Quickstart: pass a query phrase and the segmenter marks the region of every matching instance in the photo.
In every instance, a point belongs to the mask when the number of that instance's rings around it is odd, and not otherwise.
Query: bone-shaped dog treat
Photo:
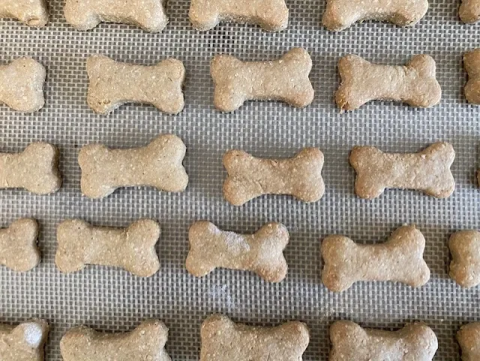
[[[160,228],[157,222],[147,219],[136,221],[126,228],[95,227],[81,220],[76,219],[65,221],[59,224],[57,231],[58,247],[55,262],[60,271],[67,273],[79,271],[89,264],[119,267],[141,277],[150,277],[158,271],[160,266],[158,257],[156,253],[155,246],[160,236]]]
[[[188,185],[188,176],[182,164],[186,151],[186,147],[180,138],[174,135],[167,134],[158,136],[150,144],[145,147],[130,149],[109,149],[103,145],[93,144],[83,147],[80,152],[78,161],[82,171],[81,188],[84,195],[91,198],[102,198],[111,194],[119,187],[142,186],[151,186],[161,190],[172,192],[183,192]]]
[[[462,361],[476,361],[480,360],[480,322],[463,325],[457,333],[457,339],[460,345],[462,353]]]
[[[23,188],[33,193],[42,194],[47,194],[55,192],[61,187],[62,180],[58,170],[58,161],[59,153],[56,147],[50,144],[41,142],[29,144],[22,153],[0,153],[0,188]]]
[[[438,104],[441,98],[441,88],[436,79],[436,67],[434,59],[427,55],[414,55],[406,66],[393,66],[374,64],[367,61],[356,55],[347,55],[340,59],[338,67],[342,82],[336,94],[336,105],[343,110],[353,110],[372,100],[385,100],[400,101],[415,107],[430,107]]]
[[[305,107],[313,102],[314,91],[308,76],[312,67],[312,61],[307,51],[301,48],[293,48],[278,60],[262,62],[244,62],[232,56],[226,55],[216,55],[211,64],[211,75],[215,84],[214,100],[215,108],[225,112],[231,112],[237,110],[246,100],[276,100],[283,101],[295,107]]]
[[[5,361],[44,361],[44,345],[48,336],[49,328],[47,322],[40,320],[33,320],[16,326],[12,326],[0,324],[0,360]]]
[[[0,229],[0,264],[19,272],[25,272],[30,270],[37,266],[40,262],[40,253],[36,244],[39,230],[38,223],[33,219],[19,219],[11,223],[8,228]]]
[[[39,111],[44,105],[44,100],[43,87],[46,77],[46,70],[42,65],[33,59],[29,58],[19,58],[7,65],[0,66],[0,102],[15,110],[29,113]]]
[[[360,198],[372,199],[381,195],[386,188],[414,189],[422,191],[429,195],[440,198],[450,197],[456,187],[450,168],[456,155],[451,144],[444,142],[438,142],[417,153],[384,153],[375,147],[365,146],[355,146],[350,155],[350,162],[357,174],[355,185],[355,192]]]
[[[278,31],[286,29],[288,22],[289,11],[284,0],[202,0],[192,0],[190,8],[189,16],[193,26],[198,30],[204,31],[212,29],[222,21],[230,21],[243,23],[258,24],[265,30],[270,31]]]
[[[88,90],[87,102],[91,109],[100,114],[108,114],[125,103],[139,103],[150,104],[162,111],[169,114],[176,114],[182,111],[184,107],[184,99],[182,88],[185,76],[185,68],[181,61],[171,58],[152,66],[146,66],[117,62],[105,56],[92,56],[87,59],[87,70],[90,82]]]
[[[64,12],[67,22],[78,30],[89,30],[94,28],[102,22],[121,23],[137,26],[148,32],[159,32],[163,30],[167,24],[168,20],[164,8],[164,0],[131,0],[127,1],[121,0],[66,0]]]
[[[480,284],[480,232],[473,230],[455,232],[450,238],[449,242],[449,246],[452,257],[452,261],[450,265],[450,277],[463,287],[470,288]]]
[[[200,361],[219,361],[232,360],[239,361],[254,360],[297,361],[302,360],[302,356],[309,343],[309,331],[307,327],[304,323],[295,321],[286,323],[280,326],[274,327],[254,327],[241,324],[235,324],[228,317],[221,315],[213,315],[206,319],[201,328],[201,352]]]
[[[385,243],[373,245],[355,244],[351,239],[344,236],[336,235],[329,236],[322,241],[321,252],[324,263],[324,268],[322,274],[322,281],[327,288],[335,292],[343,292],[352,286],[355,281],[388,281],[401,282],[416,288],[427,283],[430,277],[430,271],[423,258],[423,254],[425,246],[425,240],[421,232],[413,226],[402,226],[395,231]]]
[[[281,282],[286,276],[288,268],[283,252],[289,241],[289,233],[284,225],[277,223],[268,223],[254,234],[244,235],[220,230],[212,223],[205,221],[201,221],[193,224],[190,229],[189,234],[190,250],[186,262],[187,271],[197,277],[203,277],[218,267],[233,269],[253,271],[261,277],[270,282]]]
[[[257,197],[267,194],[282,194],[291,195],[305,202],[316,202],[323,196],[325,188],[321,173],[324,162],[323,153],[317,148],[305,148],[292,158],[280,159],[257,158],[241,150],[230,150],[224,156],[223,163],[228,175],[224,183],[223,190],[225,199],[233,205],[240,206]]]
[[[413,26],[423,18],[428,9],[428,0],[408,0],[404,1],[398,0],[381,0],[373,2],[368,2],[360,0],[349,1],[347,0],[327,0],[327,5],[326,10],[323,16],[323,24],[328,30],[337,31],[343,30],[354,24],[355,22],[369,20],[388,21],[399,26]]]
[[[44,27],[48,21],[48,14],[46,0],[0,0],[0,18],[10,18],[17,19],[27,25],[34,27]]]
[[[477,0],[462,0],[461,7],[460,5],[459,11],[459,15],[461,20],[465,23],[470,23],[468,24],[474,23],[480,20],[480,2]]]
[[[465,96],[468,102],[474,104],[480,104],[480,49],[475,49],[475,50],[465,53],[463,58],[464,62],[464,66],[468,75],[469,79],[465,86]],[[479,12],[480,10],[480,1],[479,3]]]
[[[60,349],[64,361],[151,361],[171,361],[164,348],[168,337],[168,329],[160,320],[148,320],[139,325],[135,330],[127,333],[108,333],[98,332],[90,328],[83,326],[77,327],[68,331],[63,337],[60,343]]]
[[[329,360],[334,361],[428,361],[432,361],[438,347],[438,341],[434,332],[426,325],[422,323],[418,323],[408,324],[403,328],[397,331],[386,331],[374,329],[364,329],[354,322],[348,321],[336,321],[330,328],[330,337],[332,344],[332,348]]]

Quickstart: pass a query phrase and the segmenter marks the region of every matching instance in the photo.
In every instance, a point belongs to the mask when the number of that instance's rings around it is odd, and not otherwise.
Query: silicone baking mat
[[[1,226],[5,226],[18,217],[35,217],[41,225],[40,246],[43,256],[40,266],[23,275],[0,267],[0,322],[17,323],[33,317],[47,318],[52,327],[46,350],[46,360],[60,360],[59,341],[68,328],[82,324],[106,331],[130,331],[146,318],[160,318],[171,329],[166,349],[174,360],[196,360],[200,351],[200,325],[207,315],[220,311],[237,321],[260,325],[274,325],[293,319],[305,321],[311,330],[311,341],[304,360],[328,360],[329,347],[328,328],[334,320],[349,319],[366,326],[393,330],[412,320],[426,321],[438,335],[439,347],[435,360],[460,360],[459,350],[454,337],[460,325],[480,319],[479,288],[463,290],[448,278],[448,237],[454,231],[480,228],[480,191],[475,184],[475,172],[479,164],[480,109],[467,104],[462,93],[466,77],[462,64],[462,52],[480,46],[480,25],[466,26],[459,21],[457,1],[433,0],[426,16],[415,28],[399,28],[390,24],[365,22],[340,33],[328,33],[320,24],[325,5],[323,0],[287,0],[290,11],[290,26],[282,33],[267,33],[254,26],[225,24],[205,33],[195,31],[188,21],[189,0],[171,1],[167,7],[170,23],[162,34],[151,34],[123,25],[104,24],[89,32],[77,32],[64,21],[62,0],[50,1],[51,18],[48,27],[37,31],[10,20],[0,20],[0,63],[7,63],[20,56],[32,56],[47,67],[46,107],[30,116],[0,107],[0,152],[19,152],[32,141],[47,141],[59,146],[64,185],[58,193],[42,197],[18,190],[0,191]],[[359,242],[383,242],[393,230],[405,223],[415,223],[426,237],[425,259],[433,274],[428,285],[417,289],[394,283],[358,283],[344,293],[332,294],[321,283],[320,239],[331,233],[344,234]],[[91,200],[81,195],[77,155],[81,146],[95,141],[119,148],[143,146],[160,133],[176,133],[189,147],[184,163],[191,180],[185,194],[161,193],[151,188],[122,189],[102,200]],[[121,270],[94,266],[68,276],[55,269],[56,224],[67,218],[80,218],[97,225],[125,226],[142,216],[158,220],[163,230],[157,249],[162,264],[159,274],[144,280]],[[277,102],[249,102],[232,114],[222,114],[213,108],[213,86],[208,69],[213,54],[228,53],[246,60],[268,60],[277,58],[294,46],[306,47],[314,61],[310,78],[317,93],[312,106],[299,110]],[[126,105],[109,116],[96,115],[86,105],[87,79],[85,60],[91,54],[103,54],[120,61],[151,64],[171,56],[183,61],[187,70],[185,110],[178,116],[165,115],[150,106]],[[210,220],[223,229],[246,233],[253,232],[268,221],[283,222],[292,235],[285,253],[290,269],[286,281],[272,285],[247,272],[219,270],[200,280],[187,274],[184,264],[188,251],[188,228],[195,220]],[[451,141],[457,153],[452,169],[457,185],[452,198],[440,200],[412,191],[389,190],[373,202],[360,199],[354,195],[354,172],[348,163],[349,150],[355,145],[375,145],[386,151],[415,152],[438,140]],[[336,66],[338,59],[349,52],[378,63],[403,64],[414,54],[428,53],[437,61],[437,77],[443,89],[441,105],[425,110],[387,102],[372,102],[351,113],[340,114],[332,99],[339,82]],[[223,153],[235,147],[263,157],[289,157],[305,146],[318,146],[325,155],[324,177],[327,193],[318,203],[304,204],[284,195],[258,198],[241,207],[230,206],[222,197],[222,184],[226,174],[222,165]]]

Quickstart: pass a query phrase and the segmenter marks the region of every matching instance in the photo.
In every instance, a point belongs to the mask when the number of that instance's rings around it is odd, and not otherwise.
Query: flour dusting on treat
[[[5,361],[44,361],[44,346],[48,336],[49,327],[46,321],[34,319],[28,322],[23,323],[17,326],[13,326],[0,324],[0,360]]]
[[[312,66],[312,61],[307,51],[301,48],[293,48],[279,59],[274,61],[256,62],[244,62],[230,55],[216,55],[213,59],[211,65],[211,75],[215,86],[214,97],[214,105],[218,110],[226,112],[233,112],[242,106],[246,100],[273,100],[282,101],[299,108],[305,107],[312,103],[314,96],[314,91],[309,76]]]
[[[286,29],[288,25],[289,12],[284,0],[192,0],[190,6],[189,17],[194,27],[198,30],[204,31],[209,30],[217,26],[220,22],[229,21],[243,23],[256,24],[268,31],[280,31]]]
[[[326,188],[321,174],[324,162],[323,153],[317,148],[305,148],[291,158],[279,159],[257,158],[241,150],[230,150],[224,155],[223,162],[228,174],[223,187],[224,196],[227,201],[236,206],[240,206],[257,197],[268,194],[290,195],[305,202],[317,202],[323,195]]]
[[[369,245],[356,244],[349,238],[337,235],[328,236],[321,243],[321,254],[324,261],[324,268],[322,274],[322,281],[327,288],[335,292],[345,291],[358,281],[388,281],[401,282],[414,287],[418,287],[427,283],[430,277],[430,271],[423,258],[425,239],[421,232],[413,226],[402,226],[395,231],[386,242],[381,244]]]
[[[341,58],[338,64],[338,68],[341,79],[341,84],[335,95],[337,106],[342,110],[355,110],[371,100],[388,100],[407,103],[411,106],[426,108],[431,107],[439,103],[441,98],[441,89],[436,77],[436,64],[433,58],[427,55],[414,55],[406,66],[394,66],[374,64],[356,55],[348,55]]]
[[[289,241],[289,233],[284,225],[277,223],[269,223],[263,226],[255,234],[239,234],[221,230],[212,223],[205,221],[197,221],[190,227],[189,234],[190,250],[186,262],[187,271],[197,277],[203,277],[219,267],[231,269],[253,271],[268,282],[281,282],[286,276],[288,268],[283,252]]]
[[[184,98],[182,88],[185,77],[185,68],[181,61],[171,58],[165,60],[154,65],[148,66],[118,62],[104,56],[97,55],[87,58],[87,71],[89,79],[87,102],[91,109],[100,114],[109,114],[122,105],[128,103],[134,103],[149,104],[168,114],[178,114],[184,109]]]
[[[309,343],[310,337],[308,328],[304,323],[296,321],[288,322],[276,327],[255,327],[242,324],[237,324],[231,321],[228,317],[221,315],[214,315],[207,318],[202,325],[201,330],[201,350],[200,361],[222,361],[229,360],[236,361],[259,360],[292,361],[297,361],[302,360],[302,356]]]
[[[85,326],[82,326],[71,329],[64,335],[60,343],[60,349],[63,361],[98,361],[102,360],[109,361],[169,361],[171,360],[165,349],[165,345],[168,338],[168,329],[163,322],[156,320],[147,320],[142,323],[134,330],[130,332],[120,333],[109,333],[99,332]]]
[[[68,23],[78,30],[89,30],[94,28],[102,22],[121,23],[137,26],[148,32],[160,32],[166,27],[168,20],[165,12],[163,0],[130,0],[126,1],[122,0],[66,0],[64,10],[65,17]]]
[[[160,227],[157,222],[147,219],[137,221],[125,228],[95,227],[81,220],[74,219],[62,222],[57,229],[57,237],[58,247],[55,262],[60,271],[67,273],[79,271],[89,264],[119,267],[141,277],[150,277],[159,270],[160,264],[155,248],[160,236]]]
[[[387,188],[409,189],[422,191],[428,195],[440,198],[446,198],[452,195],[455,189],[455,181],[451,172],[450,168],[455,158],[455,152],[451,144],[446,142],[438,142],[417,153],[385,153],[377,148],[369,146],[355,146],[351,152],[349,159],[350,163],[357,173],[355,184],[355,192],[360,198],[371,199],[379,197]]]
[[[425,324],[420,322],[408,324],[403,328],[397,331],[386,331],[375,329],[364,329],[354,322],[348,321],[337,321],[330,328],[330,336],[332,347],[329,359],[331,361],[426,361],[432,361],[438,348],[438,341],[436,336],[432,329]]]

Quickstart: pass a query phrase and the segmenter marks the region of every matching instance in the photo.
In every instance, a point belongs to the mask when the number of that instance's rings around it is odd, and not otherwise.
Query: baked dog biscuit
[[[221,361],[230,360],[239,361],[260,360],[291,361],[298,361],[302,359],[302,355],[306,349],[309,343],[309,331],[306,325],[301,322],[289,322],[277,327],[253,327],[242,324],[235,324],[228,317],[220,315],[213,315],[206,319],[201,328],[201,340],[202,344],[201,349],[200,361]]]
[[[48,15],[47,4],[45,0],[0,0],[0,18],[12,18],[20,21],[26,25],[33,27],[44,27],[48,21]],[[0,84],[2,84],[1,80]]]
[[[190,19],[194,28],[201,31],[211,30],[221,22],[226,21],[230,21],[242,23],[259,24],[265,31],[278,31],[286,29],[288,25],[289,12],[284,0],[192,0],[189,13]]]
[[[430,271],[423,258],[423,254],[425,246],[425,240],[421,232],[413,226],[402,226],[395,231],[384,244],[367,245],[357,244],[347,237],[336,235],[329,236],[322,241],[321,248],[321,254],[324,261],[324,268],[322,274],[322,281],[329,290],[336,292],[343,292],[352,286],[355,281],[388,281],[401,282],[414,287],[418,287],[427,283],[430,277]]]
[[[313,101],[314,91],[308,76],[312,67],[312,61],[307,51],[301,48],[293,48],[278,60],[262,62],[244,62],[232,56],[226,55],[216,55],[213,59],[211,65],[211,75],[215,86],[214,97],[214,105],[218,110],[226,112],[233,112],[242,106],[246,100],[274,100],[283,101],[295,107],[305,107]]]
[[[428,195],[440,198],[447,198],[454,192],[455,182],[450,169],[455,157],[455,152],[451,144],[444,142],[438,142],[417,153],[384,153],[375,147],[367,146],[355,146],[350,155],[350,163],[357,173],[355,184],[355,192],[360,198],[372,199],[380,196],[386,188],[414,189],[422,191]]]
[[[188,176],[182,164],[186,151],[185,145],[181,139],[174,135],[160,135],[145,147],[130,149],[109,149],[103,145],[93,144],[85,146],[81,149],[78,160],[82,171],[81,188],[84,195],[91,198],[102,198],[112,194],[118,187],[149,186],[169,192],[181,192],[186,189],[188,182]]]
[[[463,59],[465,68],[469,78],[464,90],[467,101],[472,104],[480,104],[480,49],[476,49],[465,53]],[[480,10],[480,1],[479,3],[479,12]]]
[[[21,112],[30,113],[40,110],[45,104],[43,89],[46,77],[46,69],[39,63],[31,58],[19,58],[6,65],[0,66],[0,102],[13,109]]]
[[[184,99],[182,88],[185,77],[185,68],[181,61],[171,58],[152,66],[146,66],[117,62],[105,56],[90,56],[87,61],[87,70],[90,83],[88,88],[87,103],[91,109],[100,114],[108,114],[124,104],[131,103],[151,104],[161,111],[170,114],[177,114],[184,109]]]
[[[22,153],[0,153],[0,189],[15,188],[23,188],[30,192],[38,194],[49,194],[57,191],[61,188],[62,180],[58,168],[58,161],[59,153],[56,147],[48,143],[39,142],[29,144]]]
[[[480,1],[476,0],[462,0],[459,10],[459,16],[461,20],[465,23],[472,24],[479,21],[480,19]]]
[[[342,110],[353,110],[372,100],[389,100],[403,102],[415,107],[431,107],[439,103],[441,98],[441,88],[436,79],[436,64],[432,57],[425,55],[414,55],[406,66],[393,66],[374,64],[367,61],[356,55],[347,55],[340,59],[338,67],[342,83],[336,93],[336,104]]]
[[[44,361],[44,346],[48,336],[49,328],[47,323],[43,320],[34,320],[15,326],[0,324],[0,360],[5,361]]]
[[[130,332],[122,333],[108,333],[98,332],[84,326],[77,327],[70,330],[64,335],[60,343],[60,348],[63,361],[163,361],[169,361],[171,360],[164,348],[168,337],[168,330],[164,323],[158,320],[148,320],[139,325],[136,329]]]
[[[463,325],[457,333],[457,340],[460,345],[462,354],[462,361],[475,361],[480,360],[480,323],[478,322]]]
[[[60,271],[64,273],[69,273],[81,270],[88,264],[120,267],[140,277],[149,277],[156,273],[160,267],[159,259],[156,253],[155,246],[160,236],[160,228],[157,222],[147,219],[140,220],[131,224],[127,228],[95,227],[81,220],[76,219],[65,221],[59,224],[57,231],[58,248],[56,253],[55,262]]]
[[[305,148],[291,158],[283,159],[271,159],[257,158],[241,150],[230,150],[224,155],[223,162],[228,174],[223,187],[224,196],[227,201],[236,206],[240,206],[257,197],[267,194],[280,194],[291,195],[305,202],[316,202],[324,195],[325,187],[321,173],[324,162],[323,153],[317,148]]]
[[[66,0],[64,10],[66,21],[78,30],[89,30],[94,28],[102,22],[119,23],[127,24],[137,26],[148,32],[160,32],[165,28],[168,22],[164,7],[164,0],[130,0],[126,1],[122,0]]]
[[[0,229],[0,265],[3,265],[15,271],[21,272],[25,272],[30,270],[37,266],[40,262],[40,253],[37,247],[37,241],[39,230],[38,223],[33,219],[28,219],[19,219],[11,223],[8,228]]]
[[[450,266],[450,277],[463,287],[470,288],[480,284],[480,232],[472,230],[467,230],[454,233],[449,240],[449,246],[452,256],[452,260]]]
[[[327,0],[326,10],[323,16],[323,24],[328,30],[335,31],[340,31],[345,29],[357,22],[368,20],[387,21],[399,26],[413,26],[424,17],[428,9],[428,0],[382,0],[374,2],[369,2],[361,0],[347,1],[349,0]]]
[[[364,329],[354,322],[348,321],[337,321],[330,328],[330,337],[332,344],[332,348],[329,360],[334,361],[424,361],[432,361],[438,347],[438,340],[433,330],[423,323],[416,323],[408,324],[403,328],[397,331],[386,331],[374,329]]]
[[[286,276],[288,268],[283,252],[289,241],[289,233],[284,225],[277,223],[268,223],[254,234],[245,235],[220,230],[212,223],[205,221],[195,222],[190,228],[189,233],[190,250],[186,262],[187,271],[197,277],[203,277],[218,267],[231,269],[246,270],[254,272],[267,281],[272,282],[281,282]]]

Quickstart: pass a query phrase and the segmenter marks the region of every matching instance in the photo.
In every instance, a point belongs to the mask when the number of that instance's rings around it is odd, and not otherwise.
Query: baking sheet
[[[146,318],[161,318],[171,330],[166,349],[174,360],[196,360],[200,354],[200,324],[207,315],[220,311],[238,321],[261,325],[274,325],[293,318],[307,322],[311,330],[311,341],[304,360],[327,360],[329,351],[328,326],[336,319],[350,319],[366,326],[393,329],[413,320],[427,321],[440,339],[436,360],[460,360],[459,349],[453,337],[461,324],[480,319],[479,288],[464,291],[448,278],[448,236],[456,230],[480,228],[480,191],[475,185],[475,171],[479,166],[479,109],[467,104],[461,92],[467,77],[462,67],[462,52],[480,46],[480,25],[463,25],[457,18],[458,1],[432,0],[426,17],[414,28],[399,28],[389,24],[366,22],[339,33],[329,33],[319,25],[325,7],[324,0],[286,0],[290,9],[290,25],[287,31],[271,34],[249,25],[224,24],[206,33],[195,32],[188,20],[189,0],[171,1],[167,7],[170,23],[162,34],[149,34],[130,26],[105,24],[90,32],[77,32],[64,21],[62,0],[50,1],[51,19],[47,29],[35,30],[9,20],[0,20],[0,63],[7,63],[20,56],[32,56],[47,67],[46,108],[30,116],[0,107],[0,152],[19,152],[32,141],[48,141],[60,147],[64,186],[56,195],[38,196],[19,190],[0,191],[0,225],[5,226],[18,217],[35,217],[41,224],[40,246],[43,256],[40,267],[21,275],[0,267],[0,322],[17,323],[36,316],[47,319],[53,328],[46,348],[46,360],[60,360],[59,341],[68,328],[82,324],[106,331],[130,331]],[[415,223],[426,237],[425,259],[433,273],[429,284],[418,289],[391,283],[358,283],[342,294],[330,293],[321,283],[320,239],[331,233],[344,234],[359,242],[383,242],[393,230],[405,223]],[[181,194],[161,193],[149,188],[123,189],[100,201],[87,199],[80,194],[80,169],[76,161],[80,146],[96,141],[114,147],[135,147],[145,145],[159,133],[175,133],[183,139],[188,148],[185,165],[191,179],[187,191]],[[56,224],[67,218],[80,218],[97,225],[124,226],[143,216],[158,220],[163,228],[158,248],[162,271],[146,280],[117,269],[91,267],[66,277],[54,268]],[[209,61],[215,53],[228,53],[246,60],[268,60],[277,58],[294,46],[306,47],[313,59],[311,77],[316,93],[313,105],[299,111],[281,103],[250,102],[231,115],[213,109],[213,86],[209,73]],[[253,232],[269,220],[285,223],[292,237],[285,253],[290,268],[288,278],[280,284],[268,284],[252,274],[237,271],[219,270],[200,280],[188,275],[183,264],[188,252],[188,227],[193,221],[206,219],[222,228],[239,232]],[[151,64],[171,56],[183,61],[187,70],[185,110],[178,116],[164,115],[151,106],[126,105],[109,116],[96,115],[86,106],[87,81],[85,57],[101,53],[120,61]],[[426,53],[434,56],[443,93],[441,105],[425,111],[398,104],[373,102],[351,113],[339,114],[332,97],[340,81],[335,68],[339,58],[350,52],[375,62],[402,65],[414,54]],[[413,191],[390,190],[374,201],[361,200],[353,195],[354,173],[347,161],[349,150],[355,145],[375,145],[386,151],[415,152],[438,140],[451,141],[457,153],[452,169],[457,185],[454,195],[447,200],[438,200]],[[316,204],[303,204],[287,196],[261,197],[239,208],[227,204],[221,191],[225,174],[221,157],[227,149],[238,148],[263,157],[289,157],[305,146],[317,146],[324,152],[326,195]]]

